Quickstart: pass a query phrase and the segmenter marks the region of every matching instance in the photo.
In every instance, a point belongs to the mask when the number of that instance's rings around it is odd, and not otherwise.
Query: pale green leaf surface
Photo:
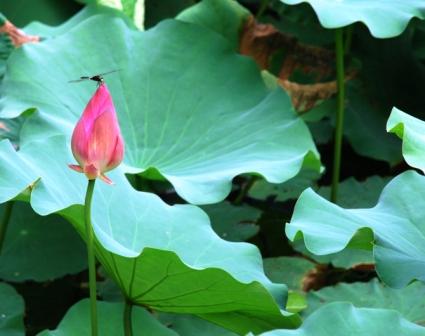
[[[286,227],[286,233],[289,239],[293,241],[302,237],[308,250],[314,254],[321,255],[339,252],[349,245],[354,248],[369,249],[373,247],[374,258],[378,274],[384,282],[393,287],[400,288],[405,286],[412,280],[416,279],[425,281],[425,225],[425,200],[423,192],[425,188],[425,178],[413,171],[408,171],[394,178],[384,189],[376,206],[369,209],[344,209],[329,202],[316,194],[310,189],[305,191],[300,197],[296,205],[291,221]]]
[[[349,178],[341,182],[339,188],[339,194],[337,204],[345,208],[360,208],[373,207],[377,203],[380,194],[382,190],[389,181],[389,178],[385,178],[378,176],[372,176],[363,181],[358,181],[354,178]],[[319,256],[309,253],[301,241],[295,241],[293,245],[296,250],[307,255],[320,263],[331,263],[334,267],[351,268],[360,264],[370,264],[374,263],[372,252],[367,250],[353,249],[347,249],[334,254]],[[318,194],[327,199],[330,197],[330,187],[326,187],[319,188]]]
[[[138,173],[153,167],[172,183],[178,193],[189,202],[198,204],[218,202],[228,195],[233,176],[248,172],[257,172],[273,183],[281,183],[297,174],[303,164],[319,170],[318,155],[306,125],[293,113],[289,98],[282,90],[268,91],[254,62],[235,54],[225,40],[217,34],[197,26],[170,20],[143,34],[130,29],[119,19],[106,16],[97,16],[86,20],[68,33],[34,46],[25,46],[13,54],[9,61],[9,71],[5,77],[2,88],[4,95],[1,100],[2,116],[10,118],[33,106],[39,110],[23,127],[20,141],[27,142],[54,134],[70,134],[78,116],[94,90],[93,83],[68,84],[69,80],[84,75],[102,72],[112,69],[123,69],[119,72],[110,75],[107,80],[115,102],[126,145],[125,172]],[[218,99],[224,95],[228,97],[225,101]]]
[[[39,336],[91,336],[90,311],[90,303],[88,299],[84,299],[71,307],[55,330],[46,330],[36,334]],[[120,303],[113,303],[98,301],[97,305],[98,309],[98,315],[99,335],[106,336],[124,336],[123,317],[124,304]],[[153,336],[178,336],[178,334],[163,325],[151,314],[145,309],[138,307],[133,307],[132,317],[133,335],[138,336],[152,335]]]
[[[136,302],[159,310],[171,312],[192,313],[241,333],[253,330],[260,332],[280,326],[285,327],[296,327],[300,320],[295,316],[289,316],[278,308],[275,299],[283,305],[287,294],[285,286],[272,284],[263,273],[261,258],[256,247],[245,243],[232,243],[222,240],[213,232],[206,214],[200,209],[191,205],[168,206],[154,194],[139,192],[133,189],[119,168],[109,174],[116,184],[112,186],[97,182],[93,203],[92,213],[94,230],[100,242],[107,250],[98,246],[98,258],[126,295]],[[69,147],[61,135],[23,145],[19,152],[8,152],[7,160],[29,165],[20,169],[37,173],[40,178],[31,191],[31,205],[36,211],[43,214],[60,211],[77,229],[84,236],[83,208],[72,204],[82,204],[87,179],[65,166],[72,158]],[[12,171],[6,176],[0,176],[6,179],[15,176]],[[129,257],[138,258],[127,258],[114,255],[106,250]],[[0,149],[5,143],[11,149],[9,141],[0,142]],[[42,163],[44,169],[36,168]]]
[[[332,287],[326,287],[316,291],[311,291],[307,294],[308,304],[308,308],[303,312],[303,316],[307,316],[311,314],[322,306],[332,302],[347,301],[351,303],[358,308],[381,308],[397,310],[405,319],[418,324],[425,324],[425,301],[418,299],[425,296],[425,284],[419,282],[415,282],[402,289],[393,289],[388,287],[381,283],[376,279],[367,283],[359,282],[350,284],[342,283]]]
[[[409,165],[425,172],[425,122],[407,114],[396,108],[393,109],[387,123],[387,131],[396,134],[403,141],[402,148],[403,157]]]
[[[425,333],[425,328],[417,325],[406,320],[397,312],[393,310],[385,309],[357,308],[349,303],[341,302],[328,304],[322,307],[307,318],[299,329],[295,330],[277,330],[264,333],[260,336],[333,336],[337,335],[352,336],[362,336],[366,335],[381,336],[395,335],[400,336],[423,336]]]
[[[19,282],[27,280],[44,281],[51,280],[69,274],[78,273],[86,268],[86,252],[84,243],[69,223],[57,215],[52,215],[45,217],[37,215],[27,203],[15,202],[13,208],[0,258],[0,278],[8,281]],[[0,206],[0,216],[3,216],[4,206]]]
[[[391,1],[383,0],[288,0],[280,0],[284,3],[291,5],[299,4],[304,2],[310,4],[316,13],[322,26],[326,28],[337,28],[344,27],[356,22],[361,22],[365,24],[373,36],[377,38],[388,38],[400,35],[405,29],[411,19],[415,17],[421,19],[425,19],[425,3],[421,0],[393,0]]]
[[[0,336],[25,336],[24,321],[23,322],[24,315],[24,300],[18,294],[13,287],[5,283],[0,283]]]

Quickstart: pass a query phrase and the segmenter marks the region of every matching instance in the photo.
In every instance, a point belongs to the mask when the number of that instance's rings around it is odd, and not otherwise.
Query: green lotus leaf
[[[158,172],[172,183],[178,194],[191,203],[202,204],[218,202],[228,196],[233,176],[248,172],[255,172],[264,176],[271,183],[281,183],[296,175],[304,164],[314,169],[319,169],[318,155],[306,125],[293,111],[287,94],[280,89],[271,92],[266,88],[254,62],[236,54],[221,36],[199,26],[169,20],[146,32],[138,32],[127,27],[122,20],[108,16],[96,16],[86,20],[67,33],[37,45],[25,46],[11,56],[2,87],[1,116],[9,118],[15,117],[29,108],[37,108],[37,112],[24,126],[21,132],[21,141],[25,143],[54,134],[70,135],[74,124],[94,90],[93,83],[68,84],[69,80],[85,75],[116,69],[122,70],[110,75],[107,80],[115,102],[126,145],[124,168],[126,173]]]
[[[275,283],[283,283],[287,285],[290,290],[303,291],[303,281],[308,273],[315,268],[315,264],[309,260],[299,257],[283,257],[267,258],[264,259],[264,267],[266,275]]]
[[[165,325],[169,325],[171,329],[172,329],[182,336],[188,335],[205,336],[236,336],[237,334],[201,319],[191,315],[177,314],[160,314],[160,319]]]
[[[135,28],[133,23],[123,12],[118,10],[111,7],[93,4],[91,4],[86,6],[77,13],[61,24],[56,26],[50,26],[40,22],[36,21],[32,21],[24,28],[26,33],[40,36],[46,39],[58,36],[63,34],[67,32],[85,20],[93,16],[101,14],[107,14],[119,17],[125,21],[129,28]]]
[[[406,320],[397,312],[393,310],[385,309],[357,308],[350,303],[342,302],[328,304],[322,307],[308,317],[300,328],[296,330],[277,330],[264,333],[260,336],[332,336],[336,335],[357,336],[369,335],[380,336],[390,335],[409,336],[420,336],[425,334],[425,328],[417,325]]]
[[[222,202],[218,204],[202,206],[202,208],[207,214],[211,220],[211,224],[215,232],[222,238],[229,241],[240,242],[245,241],[254,236],[258,233],[260,227],[255,224],[261,215],[261,211],[253,207],[247,205],[235,206],[228,202]]]
[[[13,208],[0,258],[0,278],[9,281],[19,282],[27,280],[44,281],[51,280],[69,274],[78,273],[86,268],[86,251],[83,242],[70,224],[57,215],[44,217],[36,215],[27,203],[15,202]],[[4,206],[0,206],[0,217],[4,212]]]
[[[403,157],[409,165],[425,172],[425,140],[423,136],[425,129],[425,122],[399,110],[396,108],[393,109],[387,123],[387,131],[396,134],[403,142],[402,149]]]
[[[21,296],[17,293],[13,287],[9,285],[4,283],[0,283],[0,336],[25,336],[24,322],[23,320],[25,307],[24,306],[24,301]]]
[[[200,208],[190,205],[167,206],[157,195],[135,191],[126,179],[123,170],[119,168],[109,174],[115,183],[114,187],[99,182],[95,189],[92,212],[94,230],[98,238],[97,257],[109,274],[118,284],[124,294],[136,303],[158,310],[170,312],[191,313],[243,334],[251,330],[260,332],[280,327],[297,327],[300,318],[280,310],[276,302],[285,303],[287,295],[286,286],[273,284],[263,274],[261,258],[257,248],[251,244],[226,242],[217,236],[211,228],[208,217]],[[19,152],[15,152],[8,141],[0,142],[0,148],[6,147],[5,162],[21,163],[24,167],[14,168],[35,173],[33,180],[39,179],[32,187],[30,202],[35,211],[43,215],[56,211],[69,220],[84,238],[85,233],[82,206],[87,178],[66,167],[66,163],[72,159],[72,154],[63,136],[55,136],[23,145]],[[11,170],[0,171],[0,179],[13,179],[17,186],[26,184],[25,175],[20,182]],[[9,195],[17,193],[16,187]]]
[[[296,5],[304,2],[310,4],[316,13],[320,22],[323,27],[333,29],[347,26],[356,22],[361,22],[365,24],[373,36],[377,38],[388,38],[398,36],[403,32],[411,19],[415,17],[421,19],[425,19],[425,6],[422,0],[395,0],[391,1],[381,0],[340,0],[336,1],[332,0],[280,0],[284,3],[290,5]]]
[[[108,8],[112,8],[125,14],[129,18],[131,19],[134,24],[138,29],[142,30],[144,29],[145,9],[145,0],[117,0],[113,1],[107,0],[76,0],[82,3],[93,5],[104,6]]]
[[[248,10],[242,6],[235,0],[203,0],[180,13],[176,18],[182,21],[196,24],[208,28],[229,40],[235,50],[239,48],[239,38],[242,27],[242,25],[250,14]]]
[[[37,334],[37,336],[69,336],[74,335],[83,336],[87,336],[91,335],[90,318],[90,303],[88,299],[84,299],[71,307],[55,330],[46,330]],[[124,304],[120,303],[100,302],[97,303],[98,310],[99,328],[99,335],[106,336],[124,336],[123,317]],[[178,336],[178,334],[160,323],[156,318],[145,309],[138,307],[133,307],[132,318],[132,323],[134,336],[154,335],[157,336]]]
[[[425,322],[425,312],[424,308],[425,304],[417,299],[425,294],[425,284],[419,282],[415,282],[402,289],[393,289],[386,286],[381,283],[376,279],[366,283],[360,282],[351,284],[341,283],[333,287],[326,287],[317,291],[310,291],[307,296],[308,302],[308,308],[303,312],[303,316],[309,316],[320,307],[331,302],[348,301],[358,308],[381,308],[397,310],[404,318],[414,323],[423,325]]]
[[[348,247],[364,249],[372,249],[378,274],[384,282],[393,287],[400,288],[405,286],[413,279],[425,281],[424,267],[425,263],[425,228],[423,224],[425,201],[422,191],[425,187],[425,177],[413,171],[408,171],[394,178],[384,189],[376,206],[369,209],[344,209],[324,199],[309,189],[302,194],[297,202],[291,222],[286,226],[286,233],[291,242],[303,237],[307,249],[314,254],[321,255],[336,253]]]
[[[320,175],[317,171],[307,170],[302,170],[299,174],[288,181],[284,183],[280,184],[270,184],[263,180],[257,180],[249,190],[248,195],[251,197],[262,200],[265,200],[270,197],[274,197],[275,200],[282,202],[293,199],[297,199],[301,193],[303,191],[309,187],[317,188],[315,180],[319,179]]]

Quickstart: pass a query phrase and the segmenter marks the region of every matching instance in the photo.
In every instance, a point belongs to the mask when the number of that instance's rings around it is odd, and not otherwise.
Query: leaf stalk
[[[341,155],[343,132],[345,105],[345,94],[344,71],[344,49],[343,28],[338,28],[335,32],[336,65],[338,94],[337,97],[336,125],[335,129],[334,152],[331,193],[331,201],[335,203],[337,202],[339,181],[340,177]]]
[[[132,327],[132,313],[133,305],[131,301],[127,299],[125,301],[124,314],[123,319],[124,317],[124,335],[127,336],[133,336]]]
[[[0,256],[1,254],[4,243],[8,225],[10,221],[11,216],[14,202],[13,201],[9,201],[5,203],[5,207],[4,212],[2,219],[0,223]]]

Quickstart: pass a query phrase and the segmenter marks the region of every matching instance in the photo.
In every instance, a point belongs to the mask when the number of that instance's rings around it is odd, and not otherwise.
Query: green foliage
[[[202,206],[202,208],[207,214],[211,220],[211,224],[215,232],[222,238],[228,241],[234,241],[236,242],[245,241],[254,236],[258,233],[259,228],[255,223],[259,218],[261,214],[261,211],[255,208],[246,205],[238,206],[234,206],[227,202],[223,202],[215,205]]]
[[[413,167],[425,171],[425,142],[423,136],[425,129],[425,123],[422,121],[401,111],[394,107],[387,124],[387,131],[395,134],[403,140],[402,152],[405,159],[408,164]]]
[[[401,34],[405,29],[410,20],[415,17],[425,20],[425,9],[421,0],[395,0],[390,2],[383,0],[341,0],[336,2],[327,0],[280,0],[288,5],[295,5],[304,2],[309,3],[315,11],[322,26],[326,28],[337,28],[344,27],[356,22],[361,22],[367,26],[373,36],[377,38],[387,38],[394,37]],[[379,10],[379,15],[376,14]]]
[[[40,336],[68,336],[72,335],[87,336],[91,335],[89,313],[89,300],[85,299],[72,306],[56,329],[52,331],[46,330],[36,335]],[[99,322],[100,329],[99,332],[101,336],[124,336],[124,332],[122,314],[124,308],[122,303],[118,303],[98,302]],[[160,323],[154,316],[144,309],[139,307],[134,307],[132,312],[134,336],[152,335],[159,336],[177,336],[177,334]]]
[[[347,301],[351,303],[358,308],[373,308],[392,309],[397,311],[406,319],[412,322],[423,325],[425,320],[425,303],[417,298],[423,297],[425,290],[425,284],[419,282],[415,282],[402,289],[392,289],[380,283],[376,278],[370,282],[366,283],[361,282],[350,284],[342,283],[332,287],[327,287],[317,291],[312,291],[308,293],[308,308],[303,313],[304,317],[310,315],[320,307],[328,304],[332,302]]]
[[[36,215],[27,203],[15,202],[12,211],[4,244],[0,258],[0,278],[10,281],[19,282],[27,280],[43,281],[50,280],[69,274],[78,273],[86,268],[86,251],[83,242],[71,225],[57,215],[44,217]],[[0,209],[0,216],[3,216],[4,205]]]
[[[107,0],[77,0],[80,2],[91,5],[96,5],[108,7],[121,11],[131,20],[138,29],[142,30],[144,29],[145,11],[145,0],[117,0],[113,1]]]
[[[425,178],[412,171],[408,171],[393,179],[384,189],[376,206],[369,209],[344,209],[327,201],[316,194],[311,190],[306,190],[299,198],[290,224],[286,225],[286,233],[290,240],[295,240],[303,237],[307,249],[315,254],[320,255],[338,252],[348,247],[373,250],[377,271],[382,280],[392,287],[400,288],[405,286],[414,279],[425,281],[425,274],[421,265],[425,262],[423,212],[425,202],[421,188],[425,188]]]
[[[342,302],[328,304],[319,309],[305,320],[304,324],[298,329],[294,331],[290,330],[280,330],[272,331],[261,334],[261,336],[322,336],[345,335],[356,336],[367,335],[386,336],[384,335],[418,336],[424,334],[425,328],[403,319],[401,315],[395,311],[384,309],[357,308],[349,303]]]
[[[306,277],[307,273],[314,269],[315,265],[314,263],[306,259],[298,257],[278,257],[274,258],[268,258],[264,259],[264,267],[266,275],[275,283],[283,283],[287,285],[290,290],[294,290],[301,291],[303,288],[303,281]]]
[[[24,313],[24,302],[22,298],[17,293],[13,287],[9,285],[4,283],[0,283],[0,336],[23,336],[25,335],[23,319]]]
[[[40,336],[90,335],[89,304],[84,299],[70,308],[60,323],[54,318],[41,328],[33,327],[33,297],[26,292],[33,280],[48,284],[73,283],[81,295],[86,279],[85,267],[83,205],[87,179],[66,167],[75,161],[68,145],[73,127],[95,89],[94,82],[68,83],[74,79],[118,69],[105,78],[114,100],[126,146],[124,162],[108,175],[116,185],[96,184],[92,212],[99,268],[99,312],[101,335],[122,335],[123,298],[133,302],[133,335],[196,335],[203,336],[266,335],[423,335],[423,304],[425,253],[424,234],[425,178],[414,171],[403,172],[384,187],[390,176],[403,170],[402,155],[411,166],[424,171],[424,122],[394,108],[386,128],[403,140],[402,154],[398,138],[384,132],[387,113],[394,104],[420,117],[424,102],[419,89],[425,82],[425,70],[420,42],[423,26],[408,23],[413,18],[425,19],[425,9],[420,0],[389,1],[258,0],[144,0],[80,0],[88,6],[70,18],[80,5],[62,0],[48,6],[45,0],[25,2],[26,14],[22,16],[15,2],[0,5],[18,26],[38,18],[56,27],[33,21],[24,28],[25,33],[43,37],[39,43],[14,48],[9,37],[0,34],[0,122],[0,203],[15,201],[0,262],[0,278],[13,282],[28,304],[24,323],[24,302],[9,284],[0,284],[0,336],[39,332]],[[316,15],[324,28],[338,28],[362,21],[372,34],[359,24],[345,31],[347,82],[345,138],[357,154],[343,152],[343,176],[337,205],[328,202],[333,124],[335,107],[333,82],[335,75],[332,51],[335,32],[320,28]],[[363,264],[375,264],[378,276],[395,290],[378,282],[343,284],[306,293],[307,288],[334,285],[336,272],[349,282]],[[315,108],[300,117],[292,106],[291,98],[315,101]],[[247,33],[246,22],[253,24],[244,39],[251,39],[249,51],[256,60],[238,54],[242,33]],[[282,235],[284,219],[293,218],[286,228],[287,239]],[[259,22],[272,23],[287,35]],[[326,167],[320,166],[318,144]],[[256,13],[256,24],[251,13],[243,4]],[[378,42],[375,38],[398,37]],[[78,302],[80,295],[67,302]],[[303,2],[303,6],[287,6]]]
[[[1,116],[10,118],[31,107],[38,107],[38,113],[28,121],[22,131],[23,142],[54,134],[69,134],[79,112],[89,97],[91,83],[72,85],[66,82],[81,75],[103,72],[112,69],[124,69],[117,74],[109,77],[108,82],[113,94],[126,144],[125,172],[136,173],[153,168],[172,183],[178,194],[191,203],[201,204],[218,202],[229,194],[232,177],[247,172],[257,172],[273,183],[283,182],[296,175],[303,165],[319,170],[318,154],[305,125],[293,112],[287,95],[280,89],[268,92],[254,63],[237,56],[222,38],[206,29],[173,21],[164,22],[154,29],[142,34],[130,30],[119,20],[100,16],[85,21],[69,33],[44,43],[40,47],[17,51],[10,60],[11,72],[4,80]],[[60,62],[62,57],[83,60],[78,64]],[[173,54],[180,54],[187,49],[182,58],[174,58]],[[230,95],[225,103],[218,97]],[[132,48],[128,49],[128,40],[133,41]],[[192,90],[192,83],[197,83],[197,90]],[[30,80],[24,73],[33,73]],[[37,64],[32,61],[35,57],[40,60]],[[21,92],[32,92],[24,97]],[[109,48],[114,48],[117,52],[111,53]],[[230,71],[236,76],[227,76]],[[214,76],[209,75],[214,68]],[[139,94],[131,94],[135,89]],[[71,93],[65,96],[64,91]]]

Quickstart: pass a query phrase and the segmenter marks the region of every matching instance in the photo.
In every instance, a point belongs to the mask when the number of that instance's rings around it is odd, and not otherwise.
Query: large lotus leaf
[[[27,280],[44,281],[70,274],[78,273],[86,268],[86,253],[84,243],[69,223],[57,215],[53,215],[45,217],[37,216],[28,204],[16,201],[13,208],[0,258],[0,278],[10,281],[18,282]],[[4,207],[0,206],[0,217],[4,211]]]
[[[393,287],[404,287],[413,279],[425,280],[425,225],[425,200],[423,191],[425,187],[425,177],[413,171],[408,171],[393,179],[384,189],[376,206],[369,209],[344,209],[324,199],[316,194],[310,189],[305,191],[300,197],[295,208],[291,223],[286,226],[286,235],[293,241],[303,237],[307,249],[317,255],[321,255],[339,252],[348,246],[365,249],[373,248],[374,257],[378,274],[387,284]]]
[[[280,326],[285,327],[295,327],[299,322],[298,318],[280,311],[276,301],[285,303],[287,294],[285,286],[272,284],[263,273],[261,258],[256,247],[245,243],[233,243],[224,241],[213,232],[206,214],[200,208],[190,205],[169,206],[155,195],[134,190],[119,167],[108,175],[116,182],[115,186],[98,183],[94,194],[92,214],[95,233],[99,240],[97,255],[103,266],[119,285],[124,294],[135,302],[159,310],[171,312],[192,313],[241,333],[253,330],[260,332]],[[84,238],[83,208],[79,205],[83,203],[86,181],[85,177],[65,167],[72,158],[69,147],[61,135],[22,145],[20,152],[14,152],[8,140],[0,143],[0,148],[6,147],[5,162],[21,163],[20,170],[32,172],[39,180],[31,189],[31,205],[40,214],[60,211],[76,228]],[[23,183],[11,170],[0,171],[0,178],[15,180],[14,187],[28,183],[23,176]],[[13,196],[17,191],[16,187],[8,194]],[[106,250],[129,257],[121,257]]]
[[[322,307],[308,317],[300,328],[296,330],[277,330],[264,333],[260,336],[333,336],[337,335],[352,336],[362,336],[366,335],[381,336],[393,335],[402,336],[423,336],[425,333],[425,328],[417,325],[406,320],[397,312],[393,310],[385,309],[357,308],[349,303],[342,302],[328,304]]]
[[[405,29],[410,20],[415,17],[421,19],[425,19],[425,3],[421,0],[394,0],[392,1],[382,0],[286,0],[280,0],[284,3],[291,5],[295,5],[305,2],[310,4],[316,13],[322,26],[326,28],[338,28],[346,26],[356,22],[362,22],[367,26],[373,36],[377,38],[388,38],[400,35]]]
[[[308,308],[303,313],[303,317],[311,314],[320,307],[331,302],[344,301],[350,302],[355,306],[359,308],[381,308],[397,310],[404,318],[412,322],[423,325],[425,322],[425,303],[421,300],[417,299],[425,295],[425,284],[419,282],[415,282],[402,289],[392,289],[380,283],[376,278],[370,282],[366,283],[361,282],[349,284],[345,283],[341,283],[333,287],[326,287],[318,291],[310,291],[307,296],[308,300]]]
[[[10,118],[18,115],[28,108],[37,107],[37,113],[21,130],[21,141],[26,142],[57,133],[70,135],[72,128],[94,89],[92,83],[68,84],[68,80],[84,75],[118,69],[122,71],[109,76],[108,81],[117,109],[126,145],[125,164],[126,172],[140,172],[153,168],[172,183],[178,193],[189,202],[198,204],[218,202],[228,195],[233,176],[247,172],[257,172],[273,183],[280,183],[296,175],[303,164],[319,169],[318,155],[306,126],[293,112],[289,97],[280,88],[270,92],[266,87],[254,62],[235,54],[227,41],[217,34],[200,26],[169,20],[146,32],[138,32],[128,28],[120,19],[107,16],[97,16],[86,20],[69,32],[35,46],[25,46],[12,54],[3,83],[2,116]]]
[[[91,335],[90,318],[90,303],[88,299],[80,301],[70,308],[56,329],[52,331],[48,330],[38,333],[37,336],[87,336]],[[124,304],[120,303],[97,302],[98,314],[99,335],[106,336],[124,336],[123,317]],[[151,314],[147,310],[134,306],[132,316],[133,336],[153,335],[158,336],[177,336],[178,334],[163,325]]]
[[[399,110],[396,108],[393,109],[387,123],[387,131],[394,133],[403,140],[402,150],[403,156],[408,164],[425,172],[425,122]]]
[[[13,287],[9,285],[4,283],[0,283],[0,336],[24,336],[25,334],[23,319],[24,311],[24,301],[18,294]]]

